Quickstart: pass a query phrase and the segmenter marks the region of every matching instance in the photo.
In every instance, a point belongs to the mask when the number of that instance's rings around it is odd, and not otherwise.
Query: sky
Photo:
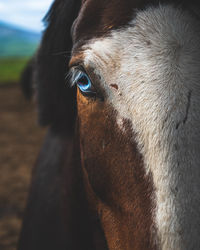
[[[53,0],[0,0],[0,21],[2,21],[10,23],[23,28],[28,29],[39,32],[43,29],[42,19],[45,15],[49,8]]]

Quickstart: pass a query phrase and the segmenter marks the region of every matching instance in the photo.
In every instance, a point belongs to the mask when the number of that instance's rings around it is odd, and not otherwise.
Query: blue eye
[[[88,96],[92,96],[96,95],[96,92],[89,77],[88,76],[85,72],[79,71],[75,77],[74,81],[77,86],[80,90],[82,94]]]

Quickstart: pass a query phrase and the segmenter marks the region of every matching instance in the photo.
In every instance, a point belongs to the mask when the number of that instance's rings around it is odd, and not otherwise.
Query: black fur
[[[104,250],[108,249],[105,237],[98,218],[95,211],[91,211],[87,201],[83,179],[83,175],[81,165],[78,127],[75,131],[76,113],[76,90],[67,85],[65,78],[68,72],[68,65],[71,54],[72,44],[72,40],[70,36],[72,25],[79,12],[81,4],[81,0],[55,0],[50,10],[45,19],[45,22],[47,27],[44,33],[40,48],[34,60],[34,63],[30,63],[24,74],[22,84],[28,97],[30,97],[32,92],[31,84],[33,80],[36,85],[39,113],[39,118],[41,125],[50,125],[46,139],[33,172],[32,183],[18,248],[20,250]],[[86,5],[91,8],[85,8],[80,14],[74,29],[74,39],[75,43],[86,42],[90,37],[101,35],[109,30],[109,21],[116,21],[114,29],[126,24],[132,16],[132,10],[131,6],[140,7],[146,6],[149,1],[145,0],[130,0],[124,2],[129,7],[124,9],[120,5],[120,1],[105,1],[106,0],[92,1],[87,0]],[[108,2],[106,14],[104,8],[107,2]],[[159,0],[152,0],[152,2],[158,4]],[[174,0],[177,3],[183,0]],[[99,11],[94,13],[94,9]],[[167,0],[161,0],[162,3]],[[85,38],[81,41],[81,37]]]
[[[21,88],[25,97],[29,100],[31,98],[33,94],[34,76],[34,58],[31,58],[33,59],[29,61],[21,76],[20,82]]]
[[[65,134],[60,134],[54,133],[51,129],[48,133],[33,172],[33,176],[29,196],[28,205],[26,211],[21,234],[18,246],[18,250],[103,250],[107,249],[105,241],[98,219],[89,212],[88,207],[87,200],[85,195],[80,162],[79,141],[73,143],[74,139]],[[98,242],[96,247],[94,240]]]
[[[36,80],[38,96],[39,114],[39,120],[41,125],[52,125],[53,128],[59,130],[64,129],[70,132],[73,130],[76,116],[76,90],[68,86],[65,80],[66,75],[68,71],[68,65],[71,54],[72,44],[70,33],[72,24],[77,16],[82,2],[79,0],[71,1],[73,0],[55,0],[50,10],[44,20],[47,26],[46,30],[43,36],[42,42],[36,58]]]
[[[81,0],[55,0],[50,10],[45,19],[47,27],[44,33],[40,48],[34,60],[34,63],[30,63],[24,74],[24,87],[25,91],[30,98],[31,95],[32,83],[36,84],[36,95],[38,99],[39,117],[41,125],[49,125],[49,130],[35,166],[33,172],[27,207],[25,213],[22,229],[18,245],[18,250],[102,250],[107,249],[105,238],[99,222],[99,218],[90,210],[86,197],[83,180],[83,176],[80,159],[80,154],[78,128],[76,130],[76,90],[70,87],[65,81],[65,77],[68,71],[68,64],[72,47],[71,35],[71,27],[78,13],[81,4]]]

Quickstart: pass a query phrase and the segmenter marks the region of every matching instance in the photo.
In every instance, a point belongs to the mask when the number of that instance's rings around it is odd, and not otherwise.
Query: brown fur
[[[79,94],[78,97],[78,114],[80,122],[80,139],[82,159],[82,166],[84,174],[86,190],[91,208],[96,212],[100,219],[109,249],[115,250],[134,249],[156,249],[156,228],[154,224],[153,184],[151,176],[145,176],[143,162],[142,158],[137,149],[137,145],[134,142],[134,138],[130,141],[133,132],[128,121],[124,121],[124,134],[118,129],[116,121],[116,113],[107,106],[106,101],[102,102],[98,100],[94,101],[88,100]],[[107,1],[88,0],[83,2],[82,7],[76,20],[73,26],[73,54],[71,64],[80,64],[83,56],[82,49],[82,45],[86,44],[95,37],[100,39],[114,29],[118,29],[127,25],[130,20],[132,20],[136,11],[161,2],[166,3],[172,2],[168,0],[155,0],[151,1],[141,0],[135,1],[129,0],[125,1],[115,0]],[[183,1],[176,0],[172,3],[178,4]],[[117,89],[117,85],[111,87]]]
[[[92,208],[99,216],[109,248],[113,250],[136,249],[154,249],[155,246],[152,240],[152,230],[154,230],[153,221],[153,210],[154,206],[152,201],[153,187],[151,176],[145,176],[142,157],[139,153],[135,144],[130,141],[132,135],[132,131],[130,126],[129,121],[124,121],[125,134],[123,134],[116,125],[116,113],[105,103],[98,100],[94,102],[78,94],[78,112],[80,124],[80,141],[82,154],[82,165],[84,172],[85,183],[89,201]]]
[[[117,91],[118,89],[118,85],[116,84],[111,84],[110,86],[116,89]]]
[[[68,69],[67,65],[72,51],[71,66],[75,64],[81,64],[83,55],[82,50],[82,45],[87,44],[92,38],[100,38],[108,34],[112,30],[126,26],[133,18],[137,10],[161,3],[185,4],[197,1],[194,0],[83,0],[81,5],[81,0],[55,0],[46,19],[47,25],[34,66],[37,85],[38,105],[41,124],[50,126],[49,132],[36,165],[33,181],[19,245],[20,250],[58,249],[81,250],[103,250],[108,248],[112,250],[151,250],[156,248],[154,240],[155,226],[153,222],[154,210],[153,196],[154,190],[151,176],[146,176],[144,171],[143,160],[137,149],[129,121],[124,121],[123,133],[117,126],[115,111],[105,101],[95,100],[90,100],[78,94],[78,101],[76,101],[76,89],[67,88],[64,80]],[[70,140],[75,133],[77,140],[75,144]],[[78,134],[74,132],[75,122],[79,130]],[[76,109],[76,102],[78,102],[78,119]],[[58,56],[62,52],[66,56]],[[70,37],[72,32],[73,45]]]
[[[109,33],[111,30],[118,29],[127,25],[129,21],[133,19],[136,12],[140,10],[144,9],[150,6],[157,5],[161,3],[173,4],[178,6],[180,5],[188,7],[187,5],[197,1],[195,0],[190,1],[186,0],[132,0],[86,0],[82,2],[82,6],[78,16],[73,25],[72,35],[74,43],[73,49],[75,53],[75,51],[80,51],[81,45],[86,44],[88,40],[99,37],[102,37]]]

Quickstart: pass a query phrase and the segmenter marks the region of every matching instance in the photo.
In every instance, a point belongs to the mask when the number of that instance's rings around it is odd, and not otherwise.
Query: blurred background
[[[44,27],[41,21],[51,4],[53,0],[0,0],[0,250],[11,250],[16,249],[18,239],[25,206],[31,178],[31,171],[42,143],[43,138],[45,133],[44,129],[40,128],[37,123],[37,116],[34,101],[26,101],[20,89],[19,81],[21,73],[27,63],[36,51],[40,41]]]

